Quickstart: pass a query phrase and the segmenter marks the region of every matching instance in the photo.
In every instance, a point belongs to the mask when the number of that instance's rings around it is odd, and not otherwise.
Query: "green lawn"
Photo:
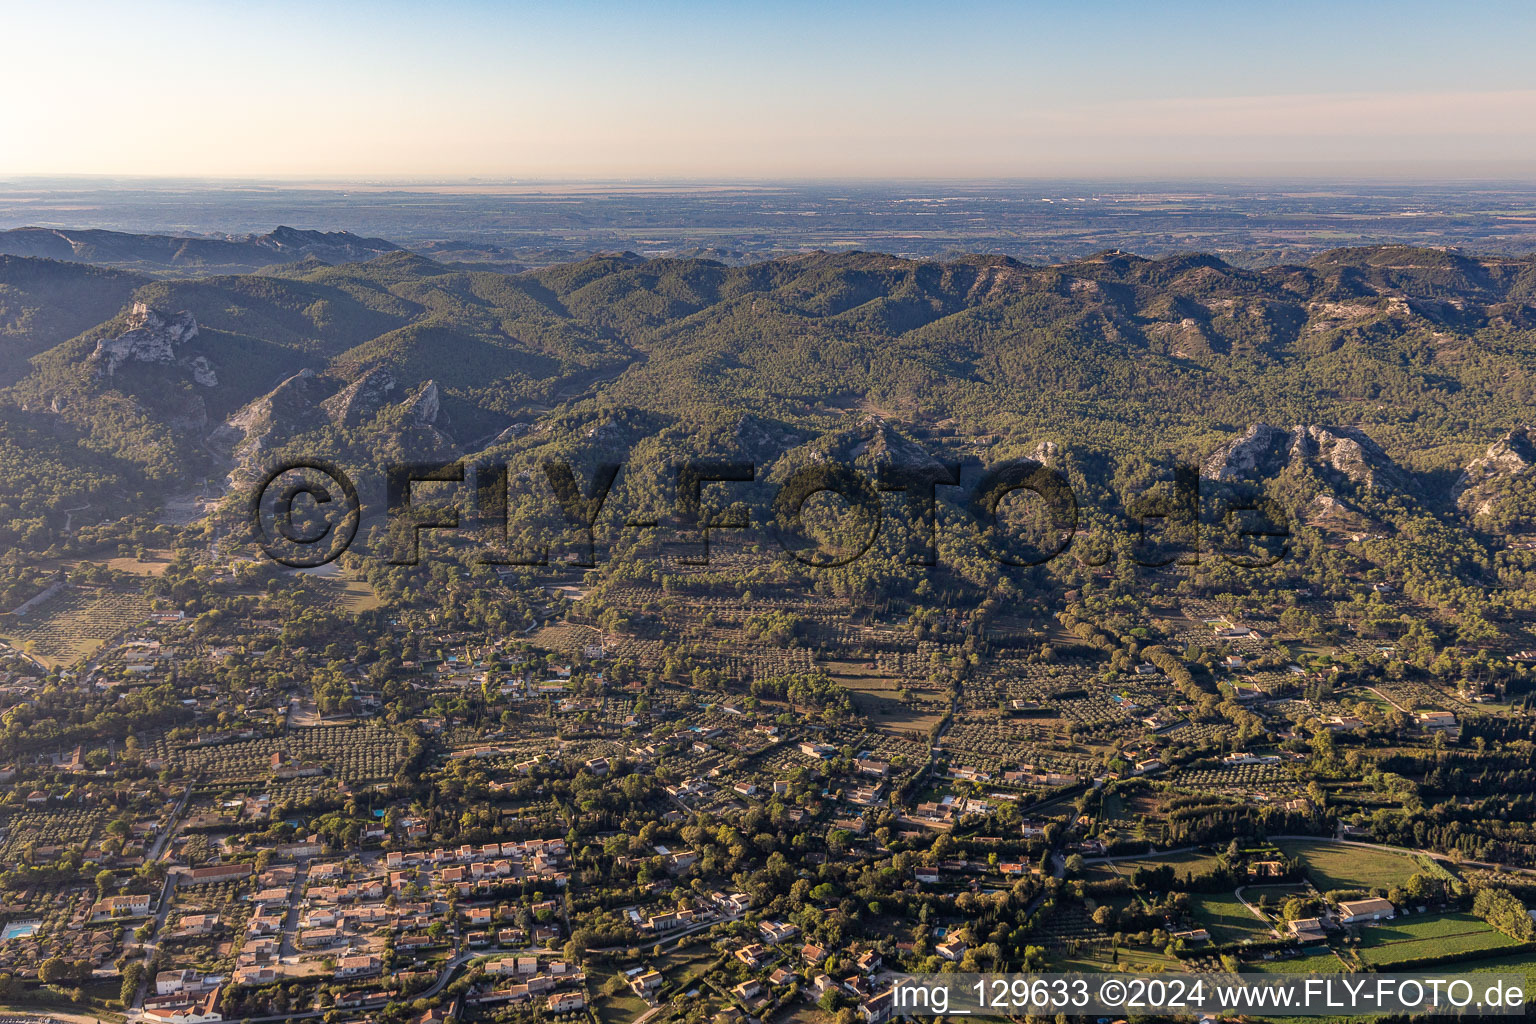
[[[1296,840],[1278,843],[1287,856],[1303,858],[1307,866],[1307,873],[1318,889],[1325,892],[1340,889],[1385,889],[1402,883],[1421,869],[1412,857],[1394,852],[1319,841]]]
[[[600,1024],[627,1024],[648,1010],[649,1006],[642,999],[626,989],[619,994],[612,996],[599,996],[594,1002]]]
[[[1191,894],[1190,899],[1191,908],[1197,921],[1210,932],[1213,944],[1224,944],[1241,941],[1246,939],[1261,940],[1273,938],[1270,929],[1250,911],[1233,894]]]
[[[1464,913],[1400,917],[1394,921],[1361,927],[1360,955],[1365,962],[1375,965],[1384,965],[1417,957],[1504,947],[1516,944],[1513,940],[1494,929],[1477,917]]]

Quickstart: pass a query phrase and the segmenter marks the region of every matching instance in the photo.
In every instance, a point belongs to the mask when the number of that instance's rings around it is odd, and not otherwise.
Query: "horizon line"
[[[939,184],[959,186],[1006,186],[1097,183],[1114,184],[1257,184],[1272,183],[1323,184],[1428,184],[1493,183],[1536,187],[1536,164],[1527,170],[1498,172],[1395,173],[1378,169],[1371,172],[1284,172],[1266,173],[1245,171],[1192,173],[1152,172],[1117,174],[1104,172],[1003,175],[852,175],[848,174],[751,176],[729,175],[499,175],[477,174],[456,175],[306,174],[146,174],[123,172],[0,172],[0,184],[66,182],[193,184],[297,184],[345,186],[526,187],[540,185],[639,185],[680,187],[725,186],[780,186],[886,184]]]

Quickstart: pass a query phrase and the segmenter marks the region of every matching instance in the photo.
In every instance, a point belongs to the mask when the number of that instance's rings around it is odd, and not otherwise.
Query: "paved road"
[[[279,937],[279,958],[297,954],[298,948],[297,937],[304,889],[311,862],[307,859],[297,862],[294,881],[291,886],[289,905]]]
[[[186,782],[186,787],[182,798],[146,855],[146,859],[151,861],[159,860],[162,856],[179,820],[189,801],[192,790],[198,780],[194,778]]]
[[[1278,938],[1280,934],[1268,917],[1254,905],[1248,902],[1243,895],[1243,891],[1248,886],[1238,886],[1235,890],[1234,894],[1241,904],[1259,919]]]
[[[168,872],[164,881],[150,939],[143,946],[143,961],[147,968],[157,952],[159,939],[169,913],[176,884],[176,876]],[[172,812],[165,825],[146,854],[146,862],[160,861],[165,855],[177,824],[189,801],[192,790],[198,780],[194,777],[188,780],[181,800]],[[153,971],[146,969],[144,976],[125,1016],[136,1018],[141,1015],[143,1003],[149,986],[153,981]]]

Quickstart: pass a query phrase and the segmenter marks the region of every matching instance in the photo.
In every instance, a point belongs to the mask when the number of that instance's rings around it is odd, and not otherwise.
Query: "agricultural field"
[[[273,755],[282,755],[284,766],[297,770],[312,765],[347,783],[378,781],[392,777],[398,766],[400,740],[387,729],[372,723],[357,725],[326,725],[293,729],[281,737],[254,739],[201,747],[178,748],[156,747],[157,756],[172,758],[203,774],[211,787],[262,780],[274,775]]]
[[[341,611],[356,614],[379,607],[380,603],[372,588],[366,581],[352,577],[335,562],[323,566],[296,571],[295,576],[303,579],[325,600]]]
[[[1179,973],[1185,970],[1184,962],[1153,949],[1120,947],[1112,951],[1106,946],[1098,950],[1050,961],[1049,969],[1053,971],[1094,973],[1113,972],[1148,973]]]
[[[1024,720],[998,723],[975,719],[973,712],[960,715],[944,736],[942,745],[956,762],[996,775],[1004,769],[1016,767],[1042,773],[1053,772],[1068,775],[1088,775],[1099,766],[1095,761],[1081,754],[1049,745],[1052,740],[1060,740],[1053,727]]]
[[[67,666],[93,653],[114,636],[144,619],[149,611],[149,604],[142,594],[105,588],[84,588],[67,586],[20,617],[9,615],[0,620],[0,638],[35,657],[49,667]]]
[[[1423,868],[1410,856],[1390,851],[1343,844],[1304,840],[1290,840],[1278,844],[1286,855],[1303,859],[1307,866],[1307,873],[1318,889],[1325,892],[1340,889],[1385,889],[1402,883]]]
[[[1106,840],[1130,838],[1155,843],[1162,835],[1164,822],[1160,815],[1160,802],[1157,797],[1147,792],[1123,793],[1112,791],[1105,796],[1096,825],[1096,835]]]
[[[599,1024],[627,1024],[650,1010],[650,1006],[642,999],[625,988],[612,995],[605,995],[595,1001],[596,1014]]]
[[[371,586],[363,580],[334,578],[324,581],[320,586],[321,591],[326,594],[338,609],[350,614],[358,614],[378,608],[382,604]]]
[[[1087,953],[1106,952],[1109,937],[1105,930],[1094,922],[1086,909],[1079,903],[1063,903],[1058,905],[1038,931],[1042,945],[1053,954],[1074,957]]]
[[[168,549],[146,550],[143,559],[133,556],[120,556],[107,560],[105,564],[114,571],[136,576],[157,577],[163,575],[170,564],[172,555]]]
[[[1525,978],[1526,993],[1536,992],[1536,959],[1529,948],[1518,952],[1492,956],[1485,959],[1471,960],[1455,964],[1455,968],[1458,974],[1469,974],[1490,973],[1515,975]]]
[[[936,701],[920,699],[924,686],[914,681],[904,680],[883,674],[879,668],[866,668],[865,663],[833,662],[825,665],[830,676],[848,692],[860,714],[868,717],[872,726],[900,736],[913,731],[924,734],[943,716],[943,706]],[[910,699],[902,700],[903,689]]]
[[[1371,965],[1385,965],[1420,957],[1499,948],[1518,944],[1514,940],[1499,932],[1477,917],[1466,913],[1451,913],[1406,917],[1361,928],[1359,951],[1362,960]]]
[[[1304,789],[1294,769],[1281,765],[1237,765],[1199,770],[1179,771],[1169,780],[1181,790],[1202,794],[1215,793],[1249,799],[1287,799],[1300,795]]]

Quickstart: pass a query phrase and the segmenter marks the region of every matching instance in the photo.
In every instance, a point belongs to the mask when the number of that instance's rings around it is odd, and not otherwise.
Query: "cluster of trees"
[[[1536,925],[1523,902],[1506,889],[1494,887],[1478,888],[1473,901],[1473,913],[1485,920],[1492,927],[1518,941],[1527,942],[1536,937]]]

